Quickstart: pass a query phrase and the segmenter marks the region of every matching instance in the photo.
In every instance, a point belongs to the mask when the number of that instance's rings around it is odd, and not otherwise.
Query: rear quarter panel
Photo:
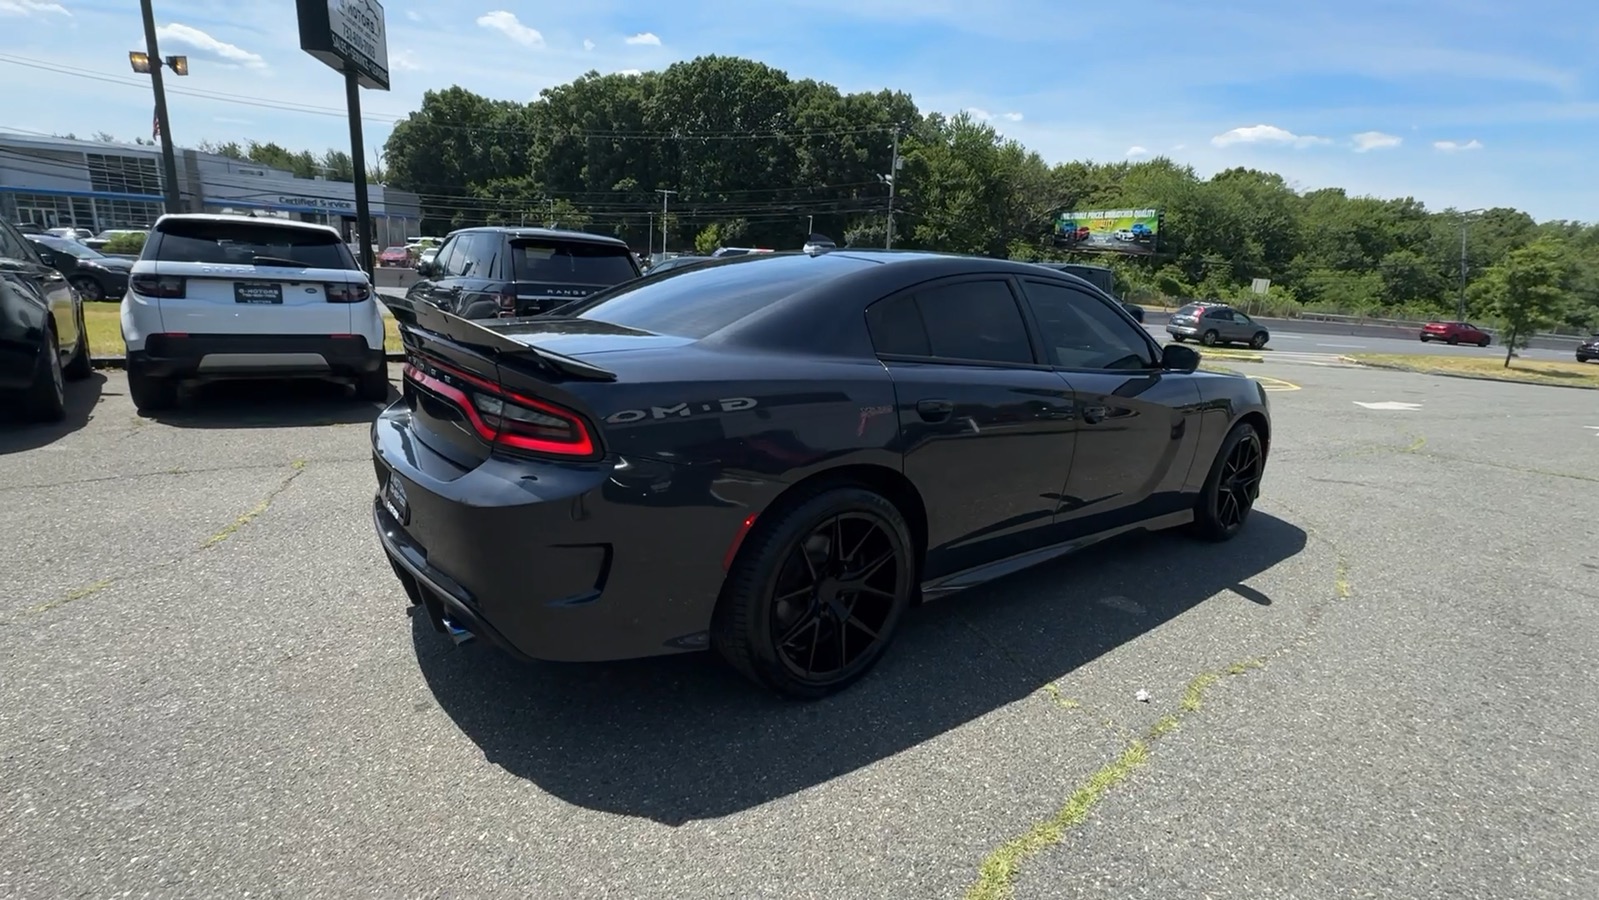
[[[1273,438],[1269,406],[1265,390],[1261,383],[1243,376],[1217,373],[1195,372],[1194,376],[1201,394],[1201,425],[1199,443],[1188,479],[1188,489],[1197,491],[1201,489],[1223,441],[1230,430],[1246,416],[1253,414],[1262,417],[1266,424],[1266,433],[1263,437],[1268,451]]]

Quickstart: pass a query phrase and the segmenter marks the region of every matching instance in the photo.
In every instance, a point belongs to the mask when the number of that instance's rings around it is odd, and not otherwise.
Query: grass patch
[[[84,304],[84,315],[91,356],[96,358],[109,357],[121,357],[125,355],[125,346],[121,336],[120,315],[120,303],[88,302]],[[385,330],[385,350],[389,352],[400,352],[402,348],[396,319],[386,316],[384,320]]]
[[[1244,351],[1220,348],[1206,348],[1199,351],[1202,358],[1211,358],[1231,361],[1261,363],[1265,361],[1264,355],[1260,352]]]
[[[1413,354],[1388,354],[1362,353],[1348,355],[1349,359],[1370,366],[1427,374],[1448,375],[1537,384],[1552,384],[1599,388],[1599,365],[1522,359],[1512,360],[1509,368],[1505,367],[1503,358],[1440,356]]]

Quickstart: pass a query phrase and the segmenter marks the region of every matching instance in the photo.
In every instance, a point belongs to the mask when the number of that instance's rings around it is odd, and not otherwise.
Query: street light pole
[[[165,208],[167,213],[178,213],[182,211],[175,156],[165,95],[162,68],[162,59],[159,53],[155,22],[151,0],[141,0],[141,8],[150,75],[154,94],[155,117],[159,133],[163,163]]]
[[[669,197],[679,192],[675,190],[657,189],[657,193],[661,194],[663,203],[661,217],[661,228],[662,234],[661,255],[665,257],[667,241],[667,221],[669,205]]]
[[[898,172],[901,164],[898,150],[899,144],[899,129],[896,125],[893,132],[890,172],[886,179],[889,188],[888,197],[888,207],[886,229],[885,249],[892,249],[895,221],[895,211],[894,204]]]

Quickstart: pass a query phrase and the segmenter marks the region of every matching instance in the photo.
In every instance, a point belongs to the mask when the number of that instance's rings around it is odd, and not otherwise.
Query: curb
[[[1250,354],[1230,355],[1212,355],[1201,351],[1200,355],[1202,359],[1210,359],[1220,361],[1225,361],[1251,363],[1262,363],[1266,361],[1265,357],[1261,355]]]
[[[1599,390],[1599,384],[1567,384],[1555,382],[1532,381],[1486,375],[1479,375],[1419,369],[1392,364],[1368,362],[1345,356],[1338,356],[1339,361],[1360,367],[1466,380],[1482,381],[1529,386],[1584,390]]]
[[[91,366],[96,369],[104,369],[121,370],[126,368],[126,358],[122,356],[109,356],[107,357],[91,357]],[[403,362],[407,358],[403,352],[386,352],[385,357],[387,362]]]

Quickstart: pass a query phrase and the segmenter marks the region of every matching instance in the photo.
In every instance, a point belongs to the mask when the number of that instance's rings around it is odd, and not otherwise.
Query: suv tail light
[[[336,303],[359,303],[369,299],[371,295],[371,288],[365,283],[327,283],[323,285],[327,302]]]
[[[182,299],[186,297],[186,278],[179,276],[159,276],[152,274],[136,274],[131,279],[131,287],[135,292],[148,297],[175,299]]]
[[[556,405],[507,391],[486,380],[430,359],[427,364],[445,377],[435,377],[408,361],[403,370],[406,378],[430,392],[451,402],[464,413],[476,434],[487,443],[515,451],[579,458],[592,457],[596,451],[596,444],[586,424],[575,414]]]
[[[503,318],[516,316],[516,307],[517,297],[515,293],[510,291],[504,291],[498,295],[497,299],[499,307],[499,317]]]

